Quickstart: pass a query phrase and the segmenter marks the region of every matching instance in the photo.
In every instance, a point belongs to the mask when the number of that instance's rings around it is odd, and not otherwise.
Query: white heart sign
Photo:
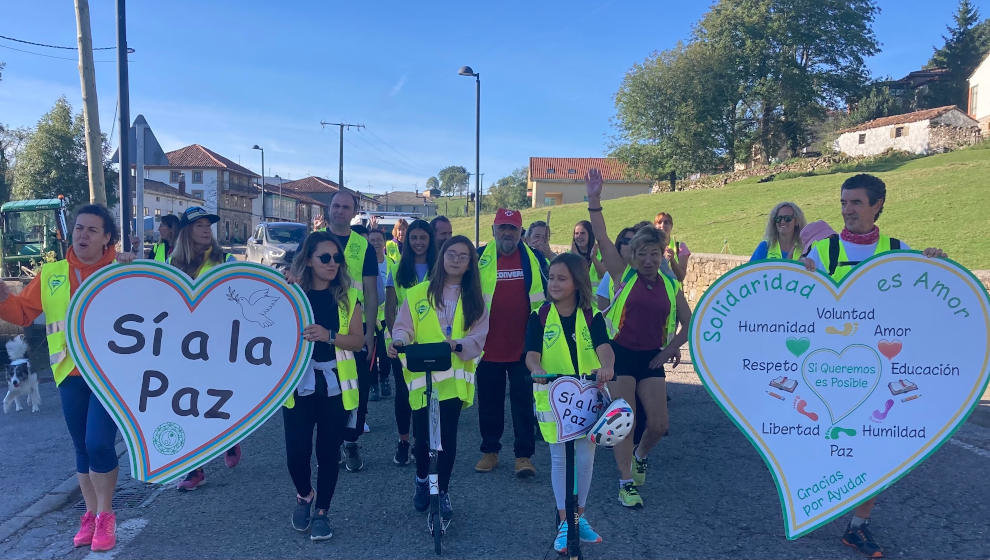
[[[304,327],[314,321],[308,299],[298,287],[288,285],[273,269],[249,263],[234,263],[215,267],[194,281],[173,267],[152,261],[139,261],[133,265],[105,267],[86,280],[73,295],[67,315],[66,336],[70,353],[85,379],[118,425],[129,451],[132,477],[149,482],[169,482],[208,462],[250,434],[277,411],[300,382],[313,347],[300,336]]]
[[[605,398],[601,391],[596,383],[577,379],[572,377],[559,377],[549,387],[549,399],[555,416],[557,428],[557,442],[564,442],[579,438],[588,432],[598,417],[604,405]]]
[[[810,273],[799,264],[785,261],[763,261],[740,266],[718,279],[700,299],[689,327],[693,365],[709,393],[760,453],[775,480],[783,510],[787,538],[795,539],[829,522],[876,495],[931,455],[964,422],[985,391],[990,373],[990,300],[985,289],[969,271],[948,259],[930,259],[916,252],[898,251],[876,256],[862,263],[838,285],[820,272]]]

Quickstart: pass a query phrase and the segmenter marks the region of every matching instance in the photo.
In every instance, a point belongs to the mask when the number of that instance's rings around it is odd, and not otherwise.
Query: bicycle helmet
[[[633,431],[634,419],[633,411],[626,400],[619,398],[610,403],[592,426],[588,434],[592,442],[601,446],[612,447],[621,441]]]

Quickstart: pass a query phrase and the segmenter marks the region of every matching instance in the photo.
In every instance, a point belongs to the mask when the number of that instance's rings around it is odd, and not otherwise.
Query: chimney
[[[179,173],[178,185],[178,189],[181,195],[186,195],[186,190],[185,177],[184,173]]]

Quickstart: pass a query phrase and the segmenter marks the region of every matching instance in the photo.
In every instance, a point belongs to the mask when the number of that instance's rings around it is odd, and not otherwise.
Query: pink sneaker
[[[116,530],[116,520],[115,513],[111,512],[104,512],[96,515],[95,528],[92,538],[91,551],[107,551],[113,548],[116,543],[115,528]]]
[[[90,545],[92,541],[97,517],[93,512],[88,511],[81,517],[79,530],[73,538],[74,547],[78,547]]]
[[[241,458],[241,447],[238,443],[235,446],[227,450],[224,457],[225,463],[228,468],[234,468],[239,462]]]
[[[186,477],[177,484],[177,489],[181,492],[190,491],[194,490],[205,483],[205,473],[202,468],[197,468],[186,475]]]

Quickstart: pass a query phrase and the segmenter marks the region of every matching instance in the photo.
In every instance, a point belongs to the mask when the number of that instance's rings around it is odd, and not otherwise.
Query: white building
[[[978,122],[953,105],[876,119],[841,131],[834,143],[835,150],[851,156],[867,156],[880,154],[890,150],[902,151],[917,154],[929,154],[973,143],[979,139]]]
[[[990,53],[988,53],[969,79],[968,115],[979,122],[982,133],[986,136],[990,136]]]

